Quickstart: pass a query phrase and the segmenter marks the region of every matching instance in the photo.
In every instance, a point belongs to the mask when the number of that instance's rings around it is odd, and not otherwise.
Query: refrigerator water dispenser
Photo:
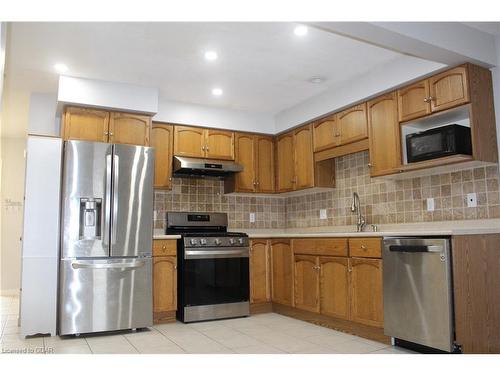
[[[80,198],[80,212],[79,235],[80,239],[85,239],[89,240],[96,239],[101,239],[101,218],[102,200],[97,198]]]

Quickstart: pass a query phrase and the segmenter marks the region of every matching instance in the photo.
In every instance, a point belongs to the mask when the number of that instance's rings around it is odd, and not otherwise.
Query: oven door
[[[249,261],[247,248],[239,249],[219,249],[205,248],[207,249],[186,250],[184,254],[184,263],[183,267],[184,279],[184,300],[185,306],[194,306],[229,303],[249,301]]]

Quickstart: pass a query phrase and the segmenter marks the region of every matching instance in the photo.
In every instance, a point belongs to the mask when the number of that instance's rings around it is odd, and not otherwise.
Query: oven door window
[[[194,306],[249,301],[249,258],[216,258],[214,259],[194,259],[186,260],[184,264],[184,284],[185,298],[184,300],[185,306]]]

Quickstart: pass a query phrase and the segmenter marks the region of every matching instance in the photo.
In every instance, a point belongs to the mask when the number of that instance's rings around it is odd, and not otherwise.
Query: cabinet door
[[[350,258],[351,288],[351,320],[364,324],[377,327],[383,327],[383,309],[382,274],[382,259],[354,258]]]
[[[208,129],[206,132],[206,157],[209,158],[215,159],[234,160],[234,132],[220,130]]]
[[[183,126],[179,126],[175,125],[174,128],[174,155],[181,156],[204,158],[205,156],[205,129],[193,127]]]
[[[262,136],[256,136],[256,173],[257,191],[264,193],[273,193],[275,189],[274,158],[274,142],[272,137]]]
[[[294,131],[294,150],[295,172],[295,190],[313,187],[314,185],[314,163],[312,145],[312,126],[309,125]]]
[[[109,112],[105,111],[74,107],[67,107],[65,110],[63,130],[63,134],[62,136],[64,140],[79,140],[103,142],[107,142],[110,116]]]
[[[270,280],[269,253],[268,242],[265,240],[254,240],[251,242],[250,255],[250,303],[262,303],[270,301]]]
[[[305,255],[295,255],[294,260],[294,295],[295,307],[301,309],[314,312],[319,312],[319,272],[318,257]]]
[[[319,257],[320,273],[320,302],[321,314],[347,320],[350,318],[349,292],[350,288],[349,283],[349,271],[348,258],[344,257]]]
[[[285,240],[276,240],[271,242],[271,252],[272,270],[271,274],[272,294],[272,301],[281,304],[291,306],[293,305],[293,256],[290,244],[290,242]]]
[[[155,313],[171,311],[175,311],[177,308],[177,262],[176,257],[171,257],[153,257],[153,308]]]
[[[278,137],[276,145],[277,150],[276,154],[277,162],[277,192],[284,192],[293,190],[295,185],[295,175],[294,158],[293,133],[290,132]]]
[[[159,189],[170,189],[171,187],[173,140],[173,126],[165,124],[153,123],[151,135],[151,145],[155,150],[155,161],[154,184],[154,188]]]
[[[257,184],[256,179],[256,163],[255,156],[256,152],[255,147],[255,136],[250,134],[237,133],[235,137],[235,161],[243,166],[243,171],[236,174],[236,191],[241,192],[254,192]]]
[[[340,133],[337,128],[335,118],[335,114],[323,120],[318,121],[313,124],[313,146],[314,152],[324,150],[336,146],[340,144]]]
[[[400,146],[401,142],[400,131],[400,127],[397,117],[397,97],[395,92],[382,96],[368,102],[369,143],[370,143],[369,151],[370,157],[370,172],[371,176],[376,176],[385,175],[397,172],[401,164],[401,155]]]
[[[430,99],[431,109],[433,112],[442,110],[460,105],[469,102],[469,94],[467,76],[467,68],[463,65],[436,75],[430,78],[429,79]]]
[[[349,143],[364,139],[368,137],[366,108],[366,103],[363,103],[350,108],[339,113],[337,115],[336,119],[340,133],[340,143],[343,144]]]
[[[429,95],[429,87],[428,80],[424,80],[398,90],[398,101],[399,121],[401,122],[424,116],[431,112],[430,104],[428,99]]]
[[[144,146],[149,146],[149,142],[151,125],[151,116],[137,115],[125,113],[112,112],[110,117],[109,136],[109,142],[112,143],[126,144]]]

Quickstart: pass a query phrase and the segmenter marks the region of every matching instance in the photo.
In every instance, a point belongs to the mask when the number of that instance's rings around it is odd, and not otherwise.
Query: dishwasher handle
[[[409,252],[413,253],[430,252],[436,252],[438,253],[443,251],[444,247],[440,245],[390,245],[388,249],[392,252]]]

